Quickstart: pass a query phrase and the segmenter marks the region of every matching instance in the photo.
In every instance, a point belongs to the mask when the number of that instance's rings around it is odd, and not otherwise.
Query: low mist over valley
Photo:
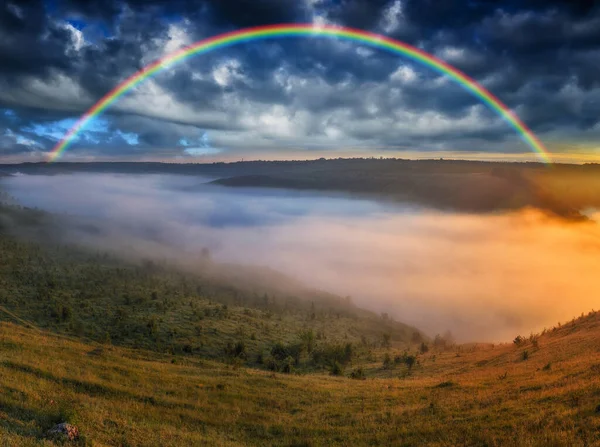
[[[129,173],[127,165],[82,165],[2,167],[6,173],[19,174],[2,179],[1,186],[20,204],[56,214],[51,237],[66,243],[75,243],[113,252],[130,259],[167,259],[193,272],[206,252],[219,263],[267,267],[311,287],[351,298],[357,305],[421,329],[430,336],[450,330],[459,341],[509,341],[517,334],[537,331],[595,307],[600,285],[596,278],[600,253],[600,228],[594,221],[594,210],[585,210],[589,219],[531,205],[503,207],[492,197],[484,207],[482,191],[478,202],[487,212],[470,211],[453,205],[465,197],[450,188],[443,206],[434,207],[416,188],[392,186],[385,196],[377,194],[348,195],[343,186],[290,190],[251,187],[246,182],[260,180],[253,164],[236,176],[218,177],[217,171],[238,166],[203,165],[197,168],[203,175],[168,173]],[[527,179],[528,185],[554,173],[544,168],[505,164],[497,166],[481,163],[478,170]],[[463,162],[414,162],[411,176],[427,175],[432,181],[446,182]],[[331,162],[308,162],[314,175],[298,174],[294,162],[278,164],[294,173],[286,178],[319,179],[319,173]],[[397,161],[356,161],[356,170],[368,171],[375,162],[381,167],[397,165]],[[220,185],[221,179],[242,178],[245,182],[234,188]],[[477,181],[497,187],[497,181],[480,174]],[[164,171],[192,168],[165,165]],[[527,176],[532,168],[536,174],[535,180]],[[575,194],[583,179],[569,191]],[[410,193],[414,196],[409,200],[400,199]],[[594,199],[581,205],[594,206]],[[569,177],[566,173],[552,182]]]

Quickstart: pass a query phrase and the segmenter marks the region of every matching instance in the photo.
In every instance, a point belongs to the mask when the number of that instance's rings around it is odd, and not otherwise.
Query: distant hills
[[[217,184],[232,187],[279,188],[339,192],[409,203],[441,209],[468,212],[492,212],[530,207],[535,207],[560,216],[572,219],[585,219],[579,211],[591,207],[600,207],[600,166],[595,164],[581,165],[556,165],[548,166],[538,163],[518,163],[435,160],[371,159],[358,158],[302,161],[258,161],[200,164],[152,163],[142,162],[60,163],[28,163],[17,165],[0,165],[0,171],[7,173],[19,172],[31,175],[53,175],[83,172],[134,174],[166,174],[204,177],[198,183],[205,182],[207,177]]]

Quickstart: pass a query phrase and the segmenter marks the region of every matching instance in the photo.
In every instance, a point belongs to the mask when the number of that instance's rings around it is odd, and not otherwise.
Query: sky
[[[596,161],[600,128],[600,5],[592,0],[472,0],[170,0],[6,0],[0,3],[0,162],[42,161],[80,116],[119,83],[148,64],[184,46],[221,33],[251,26],[284,23],[306,23],[350,26],[385,35],[417,47],[441,59],[475,79],[513,110],[560,160],[573,162]],[[86,127],[66,153],[62,160],[157,160],[183,162],[253,159],[299,159],[326,156],[393,156],[523,160],[537,157],[506,122],[449,78],[404,58],[353,43],[323,38],[293,38],[247,43],[192,58],[167,68],[135,88]]]

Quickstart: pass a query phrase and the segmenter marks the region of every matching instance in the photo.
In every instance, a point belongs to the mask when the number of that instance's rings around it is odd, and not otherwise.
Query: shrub
[[[330,374],[336,376],[342,376],[344,372],[342,365],[339,362],[335,361],[332,365],[330,369]]]
[[[407,355],[404,361],[404,362],[408,368],[409,372],[411,370],[416,362],[416,356],[412,355]]]
[[[155,317],[152,317],[147,323],[148,335],[153,336],[155,336],[158,332],[158,325],[157,321]]]
[[[386,369],[391,369],[392,367],[392,360],[389,354],[387,352],[384,356],[383,363],[383,368]]]
[[[317,349],[312,352],[312,358],[314,363],[318,365],[328,365],[330,366],[335,362],[345,365],[351,361],[354,355],[354,350],[351,343],[345,343],[347,344],[326,345],[322,345]]]
[[[225,349],[225,353],[229,356],[233,358],[240,358],[245,359],[247,356],[245,343],[243,341],[239,341],[234,344],[228,343]]]
[[[391,343],[390,344],[391,338],[391,334],[389,333],[383,333],[382,336],[382,347],[384,347],[389,348]]]
[[[526,349],[524,352],[523,350],[522,356],[522,360],[525,361],[529,359],[529,353]]]
[[[362,368],[360,367],[351,372],[350,376],[352,379],[359,380],[366,380],[366,377]]]
[[[69,306],[62,306],[61,315],[62,320],[64,321],[68,321],[72,318],[73,312],[71,307]]]
[[[420,352],[423,354],[428,352],[429,351],[429,347],[423,341],[420,346]]]
[[[293,344],[285,345],[279,341],[273,346],[271,350],[271,354],[276,361],[281,362],[285,361],[288,357],[292,357],[296,365],[299,364],[303,348],[302,344]]]
[[[422,335],[418,332],[416,331],[412,333],[411,339],[412,343],[413,343],[417,344],[422,342],[423,340]]]
[[[294,370],[295,361],[293,357],[289,356],[281,363],[281,364],[279,368],[280,371],[284,373],[292,373]]]
[[[315,335],[312,329],[309,329],[304,331],[300,332],[299,337],[301,341],[303,344],[304,349],[310,354],[313,350],[315,345]]]

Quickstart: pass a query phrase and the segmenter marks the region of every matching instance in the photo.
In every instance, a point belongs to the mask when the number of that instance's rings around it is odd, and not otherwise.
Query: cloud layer
[[[575,143],[584,147],[600,137],[600,90],[597,77],[600,42],[600,9],[595,2],[528,1],[488,2],[393,0],[258,0],[251,2],[215,0],[162,2],[130,0],[90,1],[66,0],[51,2],[33,0],[26,2],[7,1],[0,6],[0,156],[35,157],[50,149],[75,119],[127,76],[177,48],[216,34],[241,27],[287,22],[312,22],[352,26],[389,35],[429,51],[475,78],[511,107],[549,146]],[[523,152],[529,150],[506,124],[459,87],[438,74],[393,55],[334,40],[292,39],[248,44],[204,55],[170,68],[142,84],[104,114],[100,121],[83,133],[70,152],[70,156],[148,157],[164,158],[219,153],[249,157],[262,151],[323,150],[362,148]]]

